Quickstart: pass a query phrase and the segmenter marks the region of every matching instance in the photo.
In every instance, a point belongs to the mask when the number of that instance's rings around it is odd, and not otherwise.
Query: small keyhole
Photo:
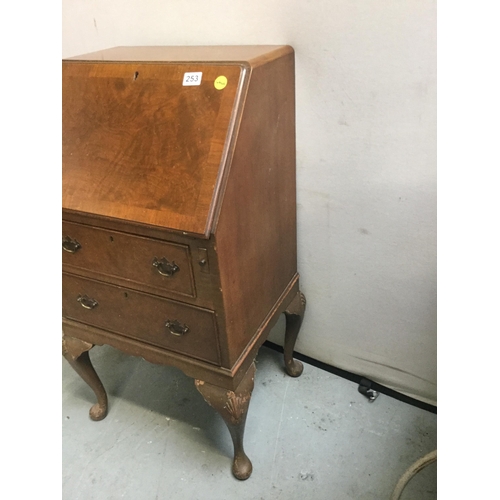
[[[133,80],[136,81],[139,75],[139,72],[136,71],[134,74]]]
[[[114,240],[114,239],[111,235],[110,237],[110,241],[113,242]]]
[[[127,298],[128,298],[128,293],[126,292],[124,292],[124,297]]]

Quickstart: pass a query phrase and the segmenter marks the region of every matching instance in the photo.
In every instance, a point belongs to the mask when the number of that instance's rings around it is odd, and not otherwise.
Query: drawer
[[[63,317],[113,332],[160,347],[219,365],[220,363],[215,315],[212,311],[191,306],[156,296],[70,274],[63,273],[62,283],[63,291]]]
[[[172,292],[195,297],[195,292],[189,247],[185,245],[172,243],[141,237],[119,232],[63,221],[62,225],[63,233],[63,265],[96,273],[122,281],[146,285],[153,293]]]

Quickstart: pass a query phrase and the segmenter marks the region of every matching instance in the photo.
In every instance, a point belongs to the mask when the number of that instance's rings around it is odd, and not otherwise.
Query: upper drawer
[[[189,249],[187,245],[177,244],[135,236],[124,233],[63,221],[62,225],[63,233],[63,265],[81,269],[113,278],[122,283],[124,281],[145,285],[145,288],[160,294],[166,291],[196,297]]]

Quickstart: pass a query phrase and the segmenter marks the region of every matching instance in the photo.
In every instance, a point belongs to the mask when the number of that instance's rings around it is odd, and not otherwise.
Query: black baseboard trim
[[[323,370],[353,382],[359,385],[360,381],[367,378],[366,377],[352,373],[342,369],[337,368],[294,351],[294,358],[309,364]],[[437,407],[432,405],[410,397],[372,381],[371,388],[376,391],[387,396],[435,414],[437,414]],[[265,341],[263,345],[278,352],[283,353],[283,347],[269,341]]]

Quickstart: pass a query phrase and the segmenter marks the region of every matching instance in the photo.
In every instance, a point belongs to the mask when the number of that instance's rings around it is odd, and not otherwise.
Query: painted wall
[[[308,309],[296,350],[311,357],[364,376],[426,402],[436,404],[436,0],[336,0],[300,1],[294,0],[214,1],[198,0],[63,0],[63,58],[119,45],[291,44],[296,52],[299,268],[303,290],[308,298]],[[283,321],[271,333],[271,340],[281,342]]]

